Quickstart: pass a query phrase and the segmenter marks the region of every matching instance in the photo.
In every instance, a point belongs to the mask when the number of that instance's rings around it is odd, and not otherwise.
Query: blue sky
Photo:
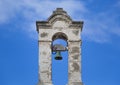
[[[37,40],[38,36],[36,30],[36,21],[39,20],[47,20],[47,19],[57,7],[61,7],[65,10],[66,10],[73,20],[80,20],[84,21],[82,36],[82,79],[84,84],[87,85],[120,85],[120,44],[119,46],[120,40],[120,1],[118,0],[0,0],[0,85],[35,85],[38,81],[38,42]],[[67,82],[67,69],[66,70],[67,62],[67,55],[63,60],[58,62],[53,59],[53,84],[56,85],[61,85],[61,84],[65,85]],[[61,55],[65,55],[64,53]]]

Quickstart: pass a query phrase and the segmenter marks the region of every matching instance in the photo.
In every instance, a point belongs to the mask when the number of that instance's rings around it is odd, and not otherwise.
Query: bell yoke
[[[67,47],[62,46],[64,45],[58,44],[56,44],[52,46],[52,54],[55,54],[56,54],[55,59],[58,60],[62,60],[61,52],[64,51],[68,51]],[[54,53],[54,52],[55,52],[56,53]]]

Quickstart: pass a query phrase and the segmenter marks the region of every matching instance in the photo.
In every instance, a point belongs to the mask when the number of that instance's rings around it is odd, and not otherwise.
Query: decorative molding
[[[52,40],[38,40],[38,42],[52,42]]]

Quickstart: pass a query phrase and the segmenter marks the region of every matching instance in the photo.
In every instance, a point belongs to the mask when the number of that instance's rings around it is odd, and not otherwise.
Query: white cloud
[[[12,1],[8,0],[0,0],[0,24],[5,23],[9,21],[11,21],[9,20],[16,16],[15,13],[21,9],[21,5],[23,4],[19,1],[16,2],[15,0],[10,0]]]
[[[50,16],[53,10],[54,10],[59,7],[61,7],[65,9],[66,11],[67,9],[67,12],[71,15],[72,15],[77,11],[85,12],[86,10],[86,9],[82,3],[82,2],[71,0],[59,1],[55,1],[45,0],[47,1],[41,0],[42,1],[35,0],[37,1],[31,0],[25,0],[24,2],[26,6],[27,10],[26,9],[25,13],[30,13],[30,14],[34,12],[34,14],[37,18],[44,19]]]
[[[54,10],[58,7],[61,7],[68,12],[68,13],[73,19],[74,20],[80,20],[82,19],[84,21],[83,36],[84,39],[92,41],[101,43],[108,42],[111,40],[111,34],[114,34],[120,36],[119,24],[119,20],[116,20],[120,17],[117,12],[117,11],[114,10],[115,8],[111,6],[112,9],[111,9],[97,13],[94,13],[94,11],[88,11],[88,8],[86,7],[86,3],[81,1],[75,0],[65,0],[61,1],[39,0],[22,0],[18,1],[14,0],[10,1],[11,0],[1,0],[0,3],[0,24],[3,24],[10,21],[14,18],[17,18],[19,12],[22,17],[21,21],[23,29],[24,30],[30,34],[30,36],[35,34],[35,38],[36,36],[36,32],[35,21],[38,20],[45,20],[51,15],[53,10]]]

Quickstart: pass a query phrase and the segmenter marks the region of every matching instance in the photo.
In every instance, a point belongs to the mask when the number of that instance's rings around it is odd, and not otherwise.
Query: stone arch
[[[57,39],[62,39],[66,41],[68,40],[68,38],[66,34],[62,32],[59,32],[55,33],[52,37],[52,41],[56,40]]]
[[[53,42],[57,39],[61,39],[65,41],[66,41],[68,47],[68,37],[65,33],[61,32],[58,32],[56,33],[52,36],[51,48],[53,46]]]

